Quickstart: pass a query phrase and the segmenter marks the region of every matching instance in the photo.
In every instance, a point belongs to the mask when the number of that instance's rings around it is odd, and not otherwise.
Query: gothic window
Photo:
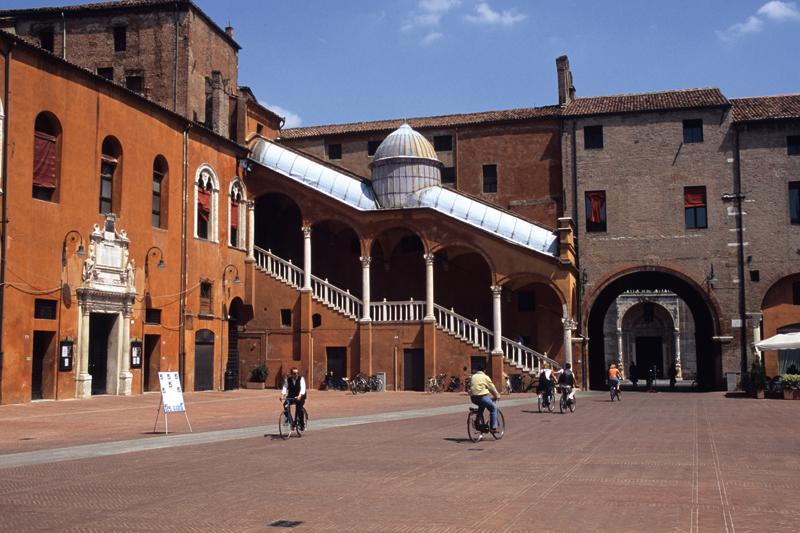
[[[121,168],[122,149],[118,141],[113,137],[109,136],[103,141],[101,154],[100,169],[100,181],[99,212],[102,214],[115,213],[119,213],[122,169]]]
[[[229,203],[229,245],[241,249],[245,248],[246,226],[246,205],[243,186],[239,180],[235,180],[231,187]]]
[[[57,199],[60,164],[60,149],[61,127],[56,117],[49,113],[43,112],[38,115],[35,122],[33,165],[33,181],[32,196],[37,199],[55,202]]]
[[[152,226],[163,229],[167,228],[168,181],[168,167],[166,159],[162,155],[158,155],[155,159],[153,165],[152,194],[151,216]]]
[[[218,212],[217,208],[218,182],[214,172],[208,165],[203,165],[198,170],[195,182],[195,205],[196,209],[195,224],[195,237],[215,242],[217,242],[217,230]]]

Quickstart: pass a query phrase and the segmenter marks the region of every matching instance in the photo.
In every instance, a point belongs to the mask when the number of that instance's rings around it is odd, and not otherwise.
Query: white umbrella
[[[761,341],[755,344],[756,348],[762,351],[785,350],[800,349],[800,332],[779,334]]]

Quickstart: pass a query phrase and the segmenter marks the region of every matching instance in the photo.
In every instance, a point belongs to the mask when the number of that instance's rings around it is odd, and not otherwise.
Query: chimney
[[[565,107],[575,99],[575,87],[573,86],[572,75],[570,70],[568,57],[564,55],[557,58],[556,60],[558,83],[559,106]]]
[[[234,28],[230,25],[225,27],[225,32],[232,40],[234,37]]]

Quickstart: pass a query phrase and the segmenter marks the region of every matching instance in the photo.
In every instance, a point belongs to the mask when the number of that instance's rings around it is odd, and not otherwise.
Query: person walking
[[[637,373],[638,369],[634,361],[632,361],[630,365],[629,370],[630,375],[629,377],[633,385],[634,389],[637,387],[638,383],[638,377]]]

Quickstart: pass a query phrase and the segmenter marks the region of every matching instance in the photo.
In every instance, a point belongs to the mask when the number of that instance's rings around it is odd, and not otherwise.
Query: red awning
[[[57,145],[57,138],[42,132],[36,131],[34,138],[34,152],[33,185],[40,187],[54,189],[56,188]]]
[[[208,190],[202,188],[198,188],[198,211],[199,215],[203,221],[208,222],[209,220],[210,208],[211,192]]]
[[[701,207],[705,207],[706,201],[705,187],[689,187],[685,189],[685,208]]]
[[[231,201],[230,220],[230,225],[232,229],[237,229],[239,220],[239,203],[234,200]]]

